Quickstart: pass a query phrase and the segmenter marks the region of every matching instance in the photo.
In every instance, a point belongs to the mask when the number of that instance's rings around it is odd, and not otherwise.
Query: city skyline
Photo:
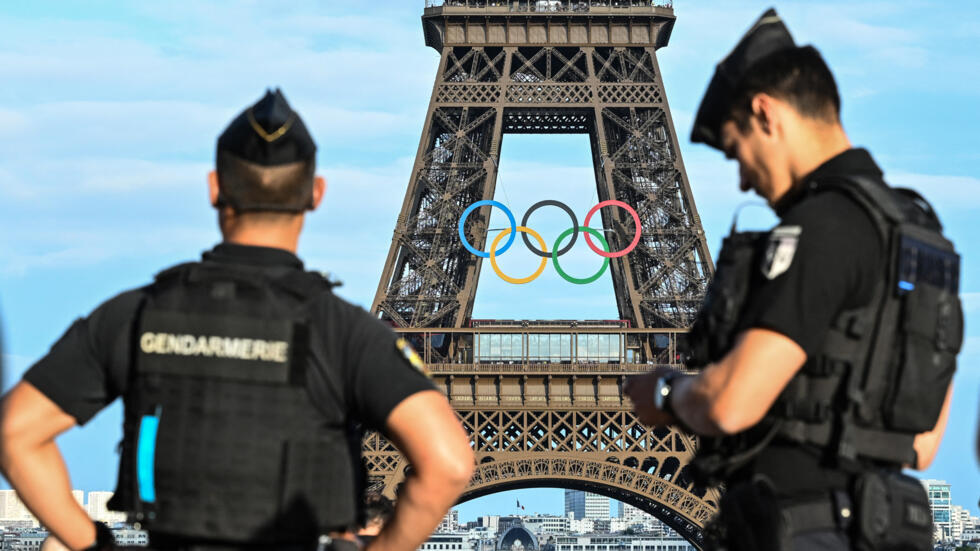
[[[347,283],[338,294],[358,304],[370,306],[410,171],[439,55],[423,46],[419,20],[422,3],[392,1],[325,7],[306,1],[276,12],[251,4],[233,12],[183,1],[169,7],[67,2],[6,6],[0,14],[0,66],[13,84],[0,93],[0,249],[5,251],[0,277],[8,387],[73,321],[119,290],[143,284],[166,265],[192,258],[218,239],[204,192],[204,176],[212,164],[214,138],[232,116],[269,86],[281,85],[320,143],[320,170],[330,181],[324,211],[310,217],[300,252],[310,267],[328,270]],[[980,246],[972,240],[980,213],[980,157],[972,149],[972,130],[980,119],[975,107],[980,63],[967,53],[978,50],[980,10],[975,2],[949,2],[924,10],[915,2],[828,2],[818,5],[776,4],[801,43],[816,42],[838,75],[844,99],[844,121],[856,143],[869,145],[894,184],[916,186],[935,204],[964,257],[963,288],[967,320],[967,344],[960,358],[950,426],[934,467],[915,476],[951,481],[955,495],[980,495],[974,448],[980,367],[980,271],[973,268]],[[714,2],[674,2],[678,20],[670,45],[658,55],[695,198],[714,254],[738,204],[749,198],[737,194],[736,169],[714,152],[687,142],[691,118],[714,64],[768,3],[749,1],[735,5]],[[587,140],[581,136],[507,136],[503,143],[497,196],[518,212],[542,198],[560,199],[582,214],[593,204],[594,180]],[[516,318],[601,318],[616,310],[608,277],[570,299],[568,285],[547,275],[527,289],[498,282],[490,270],[483,269],[474,316]],[[116,404],[90,424],[59,439],[76,485],[85,490],[112,487],[122,410]],[[480,508],[504,511],[519,499],[528,511],[561,502],[561,488],[495,494],[461,506],[461,519]],[[569,272],[592,273],[593,258],[569,258]],[[764,209],[748,209],[739,224],[765,224]],[[370,23],[385,31],[366,36],[357,30]],[[976,502],[964,504],[977,515]],[[37,37],[58,35],[42,44]]]

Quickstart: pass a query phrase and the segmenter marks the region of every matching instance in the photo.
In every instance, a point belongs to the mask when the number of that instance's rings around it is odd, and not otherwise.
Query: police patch
[[[801,226],[781,226],[773,229],[770,233],[766,251],[763,260],[761,268],[763,275],[770,280],[774,279],[788,270],[792,264],[802,230]]]
[[[406,339],[400,337],[395,342],[395,346],[412,367],[427,377],[431,376],[430,375],[422,359]]]

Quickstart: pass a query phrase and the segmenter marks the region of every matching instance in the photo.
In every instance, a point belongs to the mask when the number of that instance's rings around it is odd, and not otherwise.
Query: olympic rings
[[[579,228],[577,219],[573,211],[566,204],[553,200],[545,200],[532,205],[526,212],[522,220],[521,226],[527,226],[530,215],[539,208],[545,206],[557,206],[566,212],[570,217],[572,221],[572,229]],[[539,256],[546,258],[552,257],[554,253],[549,254],[545,251],[539,250],[533,247],[526,233],[522,237],[526,245],[530,251]],[[570,242],[565,248],[558,252],[558,256],[561,256],[568,252],[574,245],[578,237],[578,232],[575,232]]]
[[[633,240],[627,248],[617,253],[609,253],[607,247],[607,252],[600,251],[592,242],[588,233],[585,237],[586,242],[591,249],[599,255],[608,258],[618,258],[627,254],[636,248],[641,238],[642,231],[641,224],[638,214],[632,207],[623,202],[615,200],[608,200],[600,203],[591,209],[588,213],[585,220],[585,225],[587,228],[592,216],[600,209],[605,206],[618,206],[628,211],[631,215],[634,221],[635,227],[635,235]]]
[[[547,264],[547,257],[542,258],[539,268],[530,276],[520,279],[512,278],[503,273],[497,264],[496,259],[497,254],[496,250],[496,246],[503,237],[511,232],[509,228],[498,235],[494,240],[491,245],[489,256],[491,264],[496,274],[503,280],[513,284],[521,284],[528,283],[538,278],[544,270]],[[543,249],[546,249],[546,244],[540,234],[524,226],[519,226],[516,231],[527,234],[530,234],[536,238]],[[511,243],[515,236],[511,235]]]
[[[602,266],[598,272],[592,276],[580,279],[569,276],[561,269],[558,259],[559,255],[556,253],[559,245],[564,238],[570,234],[577,235],[576,228],[574,227],[567,230],[560,235],[556,241],[554,248],[556,252],[551,255],[553,260],[556,272],[564,279],[570,283],[582,285],[591,283],[597,280],[604,274],[608,267],[610,262],[609,258],[605,258]],[[593,235],[598,238],[608,253],[609,247],[607,242],[600,232],[589,227],[581,227],[577,230]]]
[[[472,204],[463,211],[458,224],[458,234],[463,245],[471,253],[482,258],[489,258],[496,274],[503,280],[513,284],[521,284],[528,283],[538,278],[543,271],[549,258],[554,260],[556,270],[561,277],[573,284],[585,284],[594,282],[605,273],[608,268],[610,258],[619,258],[631,252],[637,247],[642,236],[642,230],[640,218],[636,210],[624,202],[616,200],[609,200],[601,202],[590,210],[586,217],[584,226],[580,226],[574,213],[569,207],[560,201],[550,200],[541,201],[531,206],[526,212],[519,227],[513,214],[505,205],[493,200],[481,200]],[[624,249],[618,252],[610,252],[608,243],[599,230],[588,227],[591,217],[602,208],[607,206],[615,206],[625,209],[633,219],[636,231],[632,242]],[[510,227],[501,232],[491,243],[489,252],[479,251],[468,242],[464,231],[465,221],[475,209],[487,205],[496,207],[504,212],[508,219]],[[586,243],[597,254],[605,259],[603,266],[596,274],[587,278],[574,278],[563,271],[559,264],[558,258],[571,250],[575,243],[580,232],[584,232]],[[533,211],[545,206],[555,206],[565,211],[572,220],[573,226],[561,234],[556,241],[552,252],[548,253],[546,244],[540,235],[526,226]],[[513,278],[501,272],[496,260],[497,256],[507,251],[513,243],[517,233],[523,233],[522,238],[529,250],[536,255],[542,257],[541,264],[533,274],[525,278]],[[561,241],[570,235],[573,239],[563,248],[559,249]],[[605,251],[599,249],[592,241],[591,236],[597,237]],[[527,235],[533,236],[540,245],[540,249],[533,246]],[[498,250],[497,246],[504,237],[509,235],[506,244]]]
[[[462,243],[467,250],[473,254],[482,258],[490,258],[491,254],[475,249],[467,240],[464,233],[464,227],[465,221],[472,211],[481,206],[488,205],[494,206],[504,211],[507,216],[510,223],[510,228],[511,236],[506,245],[499,250],[496,254],[501,254],[507,250],[513,244],[517,231],[517,226],[516,221],[511,211],[504,205],[496,201],[490,200],[476,201],[463,212],[458,225],[458,233]]]

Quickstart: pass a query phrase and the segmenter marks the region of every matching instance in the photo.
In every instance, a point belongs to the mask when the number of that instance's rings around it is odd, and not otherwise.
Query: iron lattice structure
[[[713,266],[682,161],[655,52],[667,44],[675,20],[672,9],[645,2],[501,2],[457,1],[426,8],[422,20],[427,44],[442,54],[416,160],[372,310],[412,337],[473,438],[479,466],[464,499],[507,489],[541,485],[579,488],[608,495],[653,513],[697,544],[702,526],[716,508],[717,494],[692,487],[683,471],[697,443],[691,436],[674,431],[646,429],[633,416],[620,394],[625,377],[659,364],[678,364],[678,343],[700,307]],[[619,340],[622,356],[593,363],[572,357],[533,359],[526,352],[531,341],[556,328],[509,326],[468,329],[482,260],[466,251],[456,232],[461,213],[476,200],[493,199],[502,137],[506,133],[582,133],[590,136],[599,201],[617,199],[634,207],[641,217],[642,237],[635,251],[610,263],[619,316],[630,329],[595,328]],[[378,435],[370,435],[363,445],[372,485],[393,495],[407,467],[395,449]],[[505,362],[490,361],[476,353],[482,334],[519,334],[523,353]],[[600,211],[612,250],[623,249],[636,236],[632,218],[620,208]],[[489,206],[470,214],[464,230],[474,247],[487,246]],[[565,327],[571,343],[579,342],[582,327]]]

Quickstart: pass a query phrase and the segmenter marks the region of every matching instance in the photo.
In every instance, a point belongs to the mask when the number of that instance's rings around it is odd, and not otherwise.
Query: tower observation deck
[[[426,44],[438,50],[447,45],[470,44],[547,44],[636,45],[662,47],[667,45],[674,20],[672,0],[526,0],[499,1],[491,0],[427,0],[423,19],[425,28]]]

